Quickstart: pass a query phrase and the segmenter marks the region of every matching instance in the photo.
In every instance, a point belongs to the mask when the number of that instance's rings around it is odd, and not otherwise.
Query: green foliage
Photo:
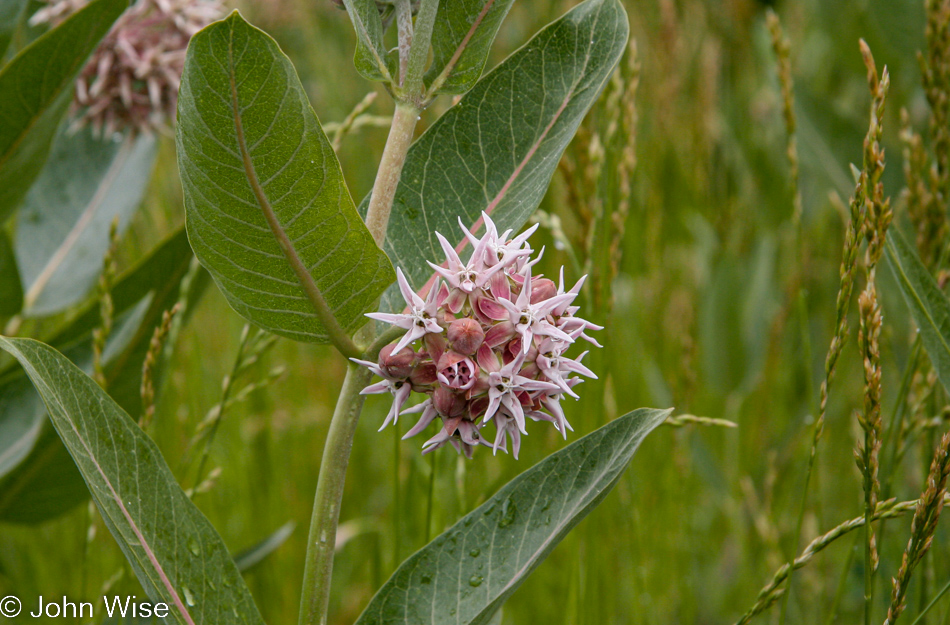
[[[327,342],[329,334],[309,287],[315,285],[338,323],[351,332],[365,323],[363,315],[394,278],[392,267],[357,214],[343,179],[338,162],[289,60],[268,35],[246,23],[236,11],[227,19],[210,26],[194,37],[190,45],[181,90],[177,139],[179,163],[185,194],[188,231],[192,246],[236,311],[247,319],[277,334],[303,341]]]
[[[52,518],[69,510],[88,496],[81,478],[60,439],[51,429],[38,396],[26,387],[28,382],[20,369],[11,369],[0,379],[0,449],[0,494],[0,520],[23,523],[34,523]],[[127,413],[138,416],[141,410],[140,398],[141,366],[153,329],[160,321],[162,312],[172,307],[181,296],[180,287],[192,258],[183,227],[163,242],[137,265],[121,276],[112,290],[117,322],[104,351],[107,384],[111,395]],[[49,342],[85,370],[91,371],[92,353],[90,332],[100,324],[98,302],[94,302],[72,322],[53,336]],[[186,297],[189,310],[197,303],[208,280],[203,273],[195,278]]]
[[[409,151],[395,198],[385,249],[395,265],[401,268],[413,286],[420,289],[432,273],[425,261],[440,259],[444,255],[433,232],[441,232],[450,242],[463,240],[458,217],[470,228],[479,223],[481,211],[488,212],[501,230],[521,227],[542,200],[560,156],[614,68],[626,45],[628,30],[626,15],[618,0],[587,0],[547,27],[484,78],[415,142]],[[384,297],[384,308],[400,308],[398,290],[392,287]]]
[[[153,600],[168,603],[170,622],[193,625],[201,622],[263,623],[247,588],[218,533],[179,487],[157,447],[127,414],[83,372],[53,348],[33,340],[0,338],[0,346],[18,359],[45,401],[54,425],[79,468],[106,523],[134,569],[145,590]]]
[[[39,316],[58,312],[81,301],[95,284],[103,266],[103,259],[110,245],[109,232],[112,219],[118,219],[118,235],[124,232],[141,201],[152,170],[156,153],[156,141],[154,136],[125,137],[118,140],[97,138],[89,128],[72,133],[64,127],[56,139],[45,167],[26,197],[19,211],[15,244],[18,263],[26,294],[25,314]]]
[[[127,5],[127,0],[94,0],[81,10],[19,52],[0,72],[0,158],[0,224],[12,213],[42,169],[55,134],[72,96],[73,82],[89,55]]]
[[[458,94],[468,91],[478,80],[486,63],[491,46],[500,27],[514,0],[457,0],[442,3],[432,36],[432,61],[426,73],[426,84],[437,93]]]
[[[1,65],[7,49],[18,27],[23,10],[27,3],[26,0],[0,0],[0,65]]]
[[[13,248],[5,232],[0,231],[0,317],[10,316],[19,312],[23,304],[23,292]]]
[[[483,625],[490,622],[506,600],[578,522],[599,504],[616,483],[644,438],[670,415],[671,410],[640,409],[615,420],[545,459],[522,473],[424,548],[404,562],[368,605],[356,625],[379,625],[398,622],[450,623]]]
[[[383,24],[375,0],[344,0],[344,4],[351,19],[357,38],[356,52],[354,58],[354,64],[358,72],[368,80],[387,82],[392,82],[397,73],[396,68],[398,61],[395,54],[387,52],[383,39]]]
[[[950,393],[950,303],[930,273],[920,260],[916,252],[897,229],[891,229],[887,237],[885,250],[889,263],[905,301],[918,327],[923,345],[944,388]]]

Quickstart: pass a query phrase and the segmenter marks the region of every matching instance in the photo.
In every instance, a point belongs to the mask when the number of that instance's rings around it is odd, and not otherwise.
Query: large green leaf
[[[0,229],[0,317],[14,315],[21,310],[23,303],[23,292],[14,252],[6,233]]]
[[[576,524],[600,502],[619,479],[643,438],[668,417],[669,410],[640,409],[613,421],[549,457],[515,478],[484,503],[403,563],[376,595],[358,620],[357,625],[404,623],[468,625],[488,623],[504,602]]]
[[[357,36],[357,45],[353,63],[358,71],[365,79],[377,81],[390,82],[394,79],[397,61],[396,56],[387,52],[383,38],[383,27],[379,11],[375,0],[343,0]]]
[[[89,496],[75,466],[49,422],[44,404],[26,375],[20,369],[0,382],[0,488],[0,520],[19,523],[36,523],[65,512]],[[119,316],[104,349],[103,359],[111,371],[115,371],[115,359],[128,348],[148,309],[150,298],[146,298],[135,307]],[[68,359],[87,373],[92,371],[92,349],[90,339],[70,347],[63,352]],[[133,371],[124,371],[123,375],[134,376]]]
[[[923,346],[927,351],[936,372],[944,388],[950,392],[950,303],[930,273],[920,260],[916,252],[896,228],[891,228],[887,236],[885,250],[891,268],[910,311],[919,329]]]
[[[40,316],[58,312],[82,300],[94,285],[102,269],[104,256],[110,245],[109,234],[111,221],[118,218],[118,233],[124,232],[144,194],[156,153],[156,141],[153,136],[125,137],[119,141],[98,139],[89,128],[71,134],[64,126],[55,141],[46,166],[27,195],[18,215],[15,249],[25,291],[25,314]]]
[[[489,51],[500,26],[515,0],[455,0],[441,3],[432,36],[433,60],[426,74],[426,84],[430,86],[438,79],[442,82],[435,92],[455,94],[467,92],[478,80],[486,63]]]
[[[150,599],[167,603],[171,611],[166,621],[192,625],[196,623],[264,623],[241,576],[219,534],[178,485],[155,444],[97,384],[55,349],[34,340],[0,338],[0,346],[19,360],[46,403],[53,423],[82,474],[105,522],[125,554]]]
[[[486,76],[411,146],[394,201],[385,250],[418,289],[433,275],[425,260],[440,262],[445,257],[433,232],[438,231],[452,241],[465,241],[457,223],[459,217],[471,228],[481,227],[480,213],[486,210],[501,229],[520,228],[541,201],[561,155],[623,53],[628,34],[627,18],[619,0],[587,0],[547,27]],[[383,305],[388,309],[403,307],[397,288],[388,290]],[[360,208],[365,211],[368,198]]]
[[[3,58],[13,36],[18,28],[22,12],[27,3],[26,0],[0,0],[0,65],[2,65]]]
[[[89,496],[80,475],[58,436],[52,430],[38,396],[31,390],[18,401],[17,389],[30,384],[18,368],[0,375],[0,398],[10,394],[13,400],[7,403],[0,401],[0,455],[19,462],[18,466],[6,466],[0,473],[5,474],[0,482],[0,520],[31,524],[57,516]],[[109,392],[125,411],[136,416],[140,414],[141,364],[154,329],[163,311],[168,309],[181,297],[180,284],[193,258],[183,227],[168,238],[136,266],[121,276],[113,290],[113,297],[118,322],[104,354]],[[65,353],[74,363],[89,370],[91,359],[90,332],[100,324],[98,302],[94,304],[50,340],[51,344]],[[192,310],[210,279],[202,270],[195,278],[189,290],[188,310]],[[155,374],[161,376],[161,366]],[[23,458],[24,449],[30,453]]]
[[[324,342],[329,338],[306,291],[314,282],[340,325],[351,332],[366,322],[363,314],[394,279],[393,267],[375,242],[354,208],[337,160],[289,60],[269,36],[244,21],[236,11],[231,16],[204,29],[191,40],[180,91],[177,138],[179,165],[184,188],[188,234],[193,248],[235,310],[263,328],[299,341]]]
[[[61,118],[71,100],[73,81],[96,46],[128,4],[127,0],[94,0],[85,7],[26,47],[0,71],[0,139],[0,224],[14,210],[42,169]]]

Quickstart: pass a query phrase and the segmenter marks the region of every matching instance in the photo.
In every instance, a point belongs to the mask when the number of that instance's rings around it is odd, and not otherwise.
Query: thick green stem
[[[416,18],[411,49],[409,53],[408,66],[404,87],[407,96],[420,104],[425,91],[423,78],[429,54],[429,49],[440,0],[423,0]]]
[[[380,164],[367,212],[366,224],[376,243],[381,246],[384,240],[395,194],[420,112],[414,105],[399,102],[396,106],[389,135]]]
[[[364,398],[359,393],[366,386],[372,375],[370,371],[350,362],[329,428],[322,457],[308,540],[299,622],[300,625],[325,625],[327,618],[333,562],[339,513],[350,452]]]

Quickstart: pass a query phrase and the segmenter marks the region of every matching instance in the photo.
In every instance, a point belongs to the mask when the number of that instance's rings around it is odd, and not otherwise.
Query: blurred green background
[[[913,126],[924,133],[929,115],[915,54],[925,46],[923,0],[808,1],[775,3],[791,42],[802,173],[804,260],[796,241],[776,63],[765,22],[767,3],[750,0],[658,0],[626,3],[642,67],[637,103],[636,166],[619,273],[609,289],[613,301],[593,364],[601,379],[581,386],[582,400],[565,406],[576,438],[641,405],[736,421],[738,428],[664,427],[648,438],[614,493],[559,546],[505,606],[503,623],[729,623],[740,617],[791,550],[824,355],[831,337],[844,226],[830,191],[847,201],[853,186],[848,163],[860,164],[869,98],[857,40],[863,37],[892,78],[885,122],[886,192],[892,196],[899,226],[906,217],[898,195],[903,183],[897,112],[906,106]],[[298,527],[284,544],[246,575],[267,622],[295,623],[309,515],[325,433],[344,363],[331,349],[280,341],[244,380],[252,381],[278,365],[286,367],[284,376],[229,409],[211,448],[210,463],[223,469],[214,488],[196,499],[233,551],[249,547],[292,520]],[[399,562],[523,469],[565,444],[552,428],[533,427],[518,460],[481,450],[468,462],[447,448],[423,459],[419,440],[395,441],[411,424],[376,433],[389,403],[379,396],[368,401],[354,446],[341,518],[345,537],[335,564],[332,623],[350,623]],[[382,92],[369,112],[385,116],[393,109],[388,94],[358,76],[350,64],[355,40],[346,15],[327,0],[247,0],[238,6],[249,20],[271,33],[294,61],[322,122],[341,121],[370,90]],[[92,597],[123,565],[121,554],[102,525],[84,561],[85,506],[37,528],[0,526],[0,595]],[[152,431],[174,470],[203,415],[221,398],[221,383],[237,352],[243,322],[211,287],[179,339]],[[851,452],[863,385],[853,332],[839,365],[801,543],[863,511],[863,495]],[[840,584],[839,622],[854,622],[863,611],[861,553],[850,559],[851,535],[833,545],[797,574],[787,623],[825,622]],[[165,137],[150,192],[123,246],[124,267],[184,219],[172,139]],[[887,420],[909,352],[910,324],[888,270],[882,270],[884,399]],[[365,126],[345,138],[339,155],[352,195],[359,200],[370,190],[387,129]],[[491,66],[575,3],[569,0],[517,1],[497,38]],[[944,528],[912,588],[911,612],[950,577],[950,537]],[[561,217],[576,254],[583,254],[582,230],[566,173],[559,171],[540,209]],[[906,517],[887,525],[877,592],[880,615],[911,523]],[[617,199],[616,163],[625,135],[611,143],[583,202],[601,198],[608,211]],[[568,163],[583,163],[612,118],[608,101],[601,99],[568,152]],[[910,500],[920,492],[928,456],[913,449],[895,479],[893,495]],[[561,264],[576,278],[570,254],[542,227],[535,245],[547,244],[543,273],[554,275]],[[452,103],[444,97],[422,116],[421,131]],[[603,319],[608,304],[587,300],[582,310]],[[136,591],[128,572],[113,587]],[[950,609],[947,601],[929,622],[938,623]],[[185,487],[193,487],[194,473],[177,475]]]

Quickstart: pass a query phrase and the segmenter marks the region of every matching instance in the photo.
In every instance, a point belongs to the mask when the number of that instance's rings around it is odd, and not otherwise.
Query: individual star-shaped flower
[[[484,420],[486,422],[492,419],[497,411],[503,407],[511,417],[515,418],[520,432],[525,433],[524,410],[520,398],[520,394],[532,391],[549,391],[560,392],[559,387],[554,383],[531,379],[519,374],[524,361],[524,353],[501,367],[495,357],[488,348],[479,350],[478,358],[480,366],[488,373],[488,395],[489,403],[485,411]]]
[[[485,234],[480,239],[467,229],[459,216],[459,224],[466,237],[476,250],[483,250],[479,252],[473,252],[472,261],[480,262],[486,267],[492,267],[500,263],[505,269],[519,258],[530,255],[533,250],[525,243],[532,233],[538,228],[540,224],[536,224],[509,242],[508,238],[513,230],[510,229],[499,235],[496,226],[487,213],[483,210],[481,216],[486,228]]]
[[[403,348],[428,333],[440,333],[444,330],[436,321],[438,309],[438,295],[441,285],[438,281],[431,287],[425,301],[413,291],[401,270],[397,268],[397,280],[402,294],[408,306],[409,313],[367,313],[366,316],[407,330],[406,334],[400,339],[393,351],[397,353]]]
[[[558,306],[551,312],[558,319],[557,323],[559,328],[569,333],[585,340],[597,347],[603,347],[597,340],[587,335],[583,330],[602,330],[604,327],[573,315],[580,307],[570,305],[570,300],[566,303]],[[569,291],[564,292],[564,271],[561,267],[557,295],[572,294],[576,297],[588,276],[582,276]],[[575,332],[578,328],[581,332]]]
[[[376,375],[384,379],[363,389],[359,394],[363,395],[389,392],[394,396],[393,404],[379,431],[383,430],[390,422],[396,423],[403,407],[410,395],[412,389],[410,382],[403,378],[392,376],[376,363],[353,358],[352,361],[366,367]]]
[[[527,353],[531,347],[534,336],[549,336],[558,338],[569,343],[573,343],[573,338],[568,334],[547,320],[547,316],[551,314],[557,307],[565,307],[577,296],[574,292],[562,293],[536,303],[531,303],[531,272],[529,267],[525,276],[524,286],[514,302],[500,298],[498,302],[508,311],[510,320],[515,326],[516,332],[521,335],[523,353]]]
[[[585,351],[575,359],[566,358],[562,353],[566,345],[558,339],[546,338],[539,347],[539,352],[536,362],[537,366],[547,379],[554,383],[565,393],[577,399],[578,395],[572,390],[568,381],[571,373],[577,373],[597,380],[596,374],[580,362],[589,352]]]

